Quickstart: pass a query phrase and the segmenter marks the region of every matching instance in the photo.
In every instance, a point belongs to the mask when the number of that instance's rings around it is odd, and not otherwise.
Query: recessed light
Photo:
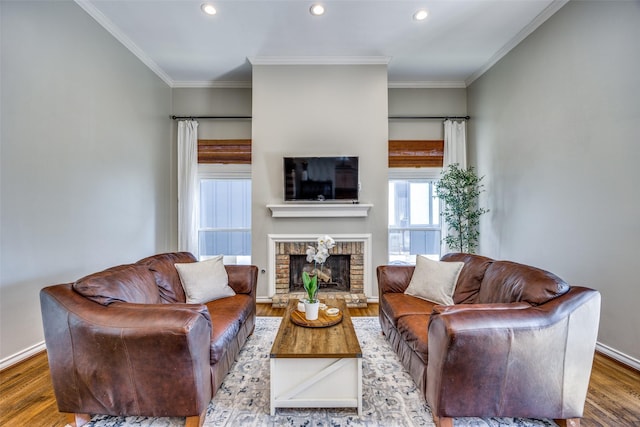
[[[201,8],[203,12],[209,15],[215,15],[217,12],[215,8],[212,4],[208,3],[205,3],[201,5]]]
[[[417,11],[416,11],[414,15],[413,16],[414,19],[420,21],[426,19],[428,16],[428,11],[425,9],[421,9]]]
[[[314,16],[320,16],[324,14],[325,13],[325,9],[323,5],[319,4],[313,4],[310,8],[310,13]]]

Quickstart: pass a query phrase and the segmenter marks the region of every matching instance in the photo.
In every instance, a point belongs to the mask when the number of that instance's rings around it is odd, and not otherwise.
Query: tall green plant
[[[472,166],[467,169],[460,168],[459,164],[455,163],[450,165],[442,172],[440,180],[436,183],[436,195],[442,203],[442,214],[447,226],[448,233],[444,241],[450,249],[460,252],[475,253],[478,244],[479,234],[478,228],[480,216],[489,210],[478,206],[478,197],[484,190],[484,185],[480,183],[484,177],[478,177]]]

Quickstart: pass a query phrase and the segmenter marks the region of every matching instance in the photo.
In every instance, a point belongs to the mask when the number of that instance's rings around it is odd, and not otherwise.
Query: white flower
[[[317,249],[312,246],[308,246],[306,253],[307,257],[306,258],[307,262],[313,262],[317,264],[324,264],[330,255],[328,251],[336,245],[334,239],[327,235],[326,235],[317,239]]]
[[[319,248],[331,249],[335,246],[335,242],[333,238],[332,239],[329,235],[325,235],[325,236],[318,238],[318,244]]]
[[[307,259],[306,257],[307,262],[313,262],[316,252],[315,248],[311,247],[313,246],[308,246],[308,248],[306,251]]]
[[[314,258],[317,263],[322,264],[326,261],[329,256],[329,253],[326,251],[321,250],[316,254]]]

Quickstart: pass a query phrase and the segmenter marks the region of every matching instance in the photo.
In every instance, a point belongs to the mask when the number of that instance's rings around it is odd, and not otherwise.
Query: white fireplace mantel
[[[272,211],[272,217],[290,218],[295,217],[303,218],[320,217],[367,217],[369,210],[373,206],[372,204],[352,203],[317,203],[296,203],[274,204],[268,204],[266,207]]]

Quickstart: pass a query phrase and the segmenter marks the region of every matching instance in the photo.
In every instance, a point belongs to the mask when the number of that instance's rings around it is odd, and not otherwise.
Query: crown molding
[[[466,88],[465,81],[406,81],[398,82],[388,81],[388,88],[393,89],[439,89]],[[215,81],[174,81],[171,87],[174,88],[252,88],[252,81]]]
[[[256,56],[254,57],[247,57],[248,61],[253,65],[388,65],[392,57],[384,56]]]
[[[98,9],[91,3],[87,0],[74,0],[78,5],[96,21],[131,52],[153,72],[169,86],[173,87],[174,82],[150,57],[129,38],[110,20]]]
[[[467,87],[480,77],[527,37],[537,29],[541,25],[566,4],[570,0],[555,0],[550,4],[514,37],[489,59],[489,61],[466,79],[465,83]]]
[[[174,81],[172,87],[173,88],[252,88],[252,81],[213,81]]]
[[[412,81],[400,82],[388,81],[388,87],[392,89],[396,89],[405,88],[411,89],[428,88],[426,89],[435,88],[466,88],[466,85],[464,81]]]

